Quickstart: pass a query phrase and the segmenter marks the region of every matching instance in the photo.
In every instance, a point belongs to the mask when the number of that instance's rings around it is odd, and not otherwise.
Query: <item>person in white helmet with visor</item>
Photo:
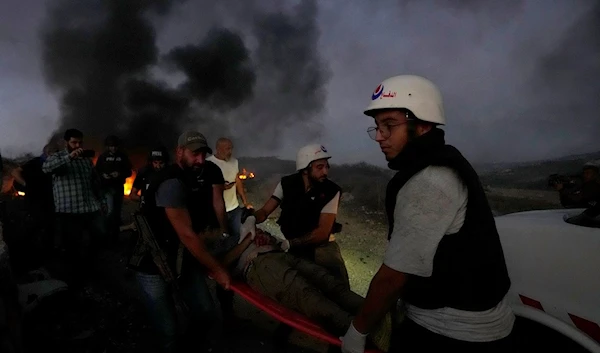
[[[296,161],[296,172],[281,179],[271,196],[261,209],[253,213],[257,224],[265,221],[269,215],[275,211],[277,207],[281,207],[281,212],[278,223],[282,232],[286,239],[282,245],[284,250],[306,259],[313,261],[326,268],[334,275],[342,279],[349,286],[348,274],[339,247],[333,235],[341,192],[341,188],[328,178],[330,154],[322,144],[309,144],[298,150]]]
[[[394,328],[389,352],[432,352],[443,351],[480,352],[510,352],[514,350],[512,333],[515,317],[507,302],[506,296],[511,284],[493,215],[477,173],[457,149],[445,143],[444,131],[437,127],[446,124],[441,92],[432,82],[420,76],[402,75],[385,79],[371,95],[371,101],[364,113],[374,119],[376,126],[368,129],[369,135],[378,143],[391,169],[397,171],[387,186],[386,207],[389,223],[388,244],[382,265],[372,280],[363,306],[342,340],[342,351],[346,353],[364,352],[365,337],[389,311],[395,310],[400,298],[406,310],[404,320]]]

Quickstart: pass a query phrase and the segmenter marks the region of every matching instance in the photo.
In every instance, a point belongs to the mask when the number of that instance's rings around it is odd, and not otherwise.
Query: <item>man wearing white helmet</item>
[[[365,114],[374,118],[376,126],[368,130],[370,136],[378,142],[390,168],[398,171],[388,184],[386,196],[386,209],[389,221],[388,246],[381,266],[371,283],[363,306],[342,340],[342,352],[363,352],[366,336],[389,310],[395,309],[398,299],[402,299],[406,307],[406,317],[393,333],[390,352],[433,352],[447,350],[475,352],[512,352],[512,330],[515,318],[505,298],[510,286],[510,282],[501,245],[493,216],[478,176],[467,160],[453,147],[445,144],[444,131],[436,127],[445,123],[441,92],[433,83],[421,76],[403,75],[386,79],[374,91]]]
[[[282,245],[283,250],[288,251],[297,256],[313,261],[329,270],[333,275],[342,279],[349,286],[348,274],[338,245],[332,235],[338,209],[341,192],[341,188],[336,184],[328,179],[329,163],[331,156],[325,147],[319,144],[311,144],[301,148],[298,152],[296,162],[296,173],[283,177],[275,189],[272,195],[262,208],[255,212],[256,223],[262,223],[277,207],[281,206],[281,214],[278,221],[282,232],[286,239]]]

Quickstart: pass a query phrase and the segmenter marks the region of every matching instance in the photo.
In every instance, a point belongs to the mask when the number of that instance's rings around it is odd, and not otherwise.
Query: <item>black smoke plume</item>
[[[56,0],[48,11],[48,17],[41,31],[44,71],[47,83],[59,95],[62,116],[55,135],[59,137],[66,128],[79,128],[96,147],[109,134],[118,134],[130,150],[146,149],[159,142],[172,148],[178,135],[185,128],[202,128],[212,142],[219,136],[239,135],[239,140],[270,148],[277,147],[283,137],[277,132],[284,128],[295,127],[303,132],[318,133],[318,119],[325,101],[325,86],[329,78],[327,66],[318,55],[317,3],[313,0],[302,1],[290,12],[268,12],[250,2],[239,16],[254,18],[250,28],[231,29],[216,26],[201,35],[202,40],[171,49],[163,55],[157,49],[155,24],[168,18],[175,3],[165,0],[128,0],[80,1]],[[184,81],[176,87],[156,79],[152,71],[157,68],[184,74]],[[252,52],[246,44],[243,35],[254,36],[256,47]],[[212,3],[204,2],[206,6],[217,6]],[[194,38],[199,33],[190,33]]]

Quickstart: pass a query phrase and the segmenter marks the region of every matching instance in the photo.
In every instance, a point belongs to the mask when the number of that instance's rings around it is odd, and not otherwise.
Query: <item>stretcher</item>
[[[321,341],[332,345],[341,346],[341,342],[339,338],[327,332],[320,326],[303,315],[297,312],[287,308],[281,305],[275,301],[262,294],[257,292],[245,283],[237,281],[231,284],[230,289],[235,292],[251,304],[275,319]],[[380,350],[368,348],[364,353],[383,353]]]

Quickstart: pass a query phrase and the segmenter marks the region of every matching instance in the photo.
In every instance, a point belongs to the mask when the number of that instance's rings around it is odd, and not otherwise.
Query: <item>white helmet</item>
[[[444,125],[445,120],[442,97],[438,88],[429,80],[419,76],[413,75],[402,75],[389,78],[379,84],[372,94],[371,103],[363,113],[372,117],[377,109],[409,109],[419,120]]]
[[[328,154],[327,150],[323,145],[317,144],[311,144],[301,148],[297,153],[296,164],[296,170],[299,171],[304,169],[308,167],[310,163],[316,160],[323,159],[328,159],[332,156]]]

